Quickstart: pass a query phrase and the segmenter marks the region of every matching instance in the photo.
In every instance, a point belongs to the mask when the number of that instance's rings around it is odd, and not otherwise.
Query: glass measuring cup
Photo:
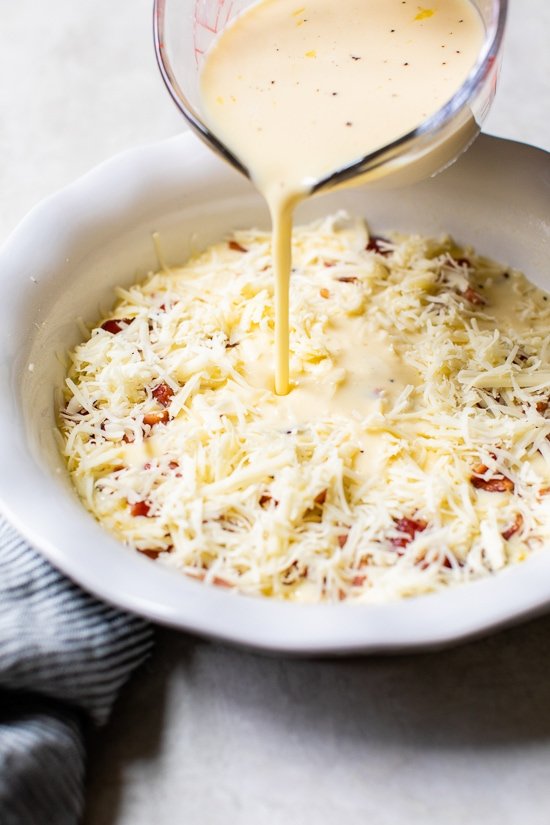
[[[387,145],[335,170],[315,183],[312,192],[345,184],[357,178],[367,179],[371,185],[403,185],[432,175],[449,165],[468,147],[478,134],[492,102],[496,89],[508,0],[471,0],[479,11],[485,26],[485,38],[476,63],[464,83],[444,106],[413,130]],[[244,164],[207,127],[201,118],[199,78],[204,56],[213,40],[235,17],[256,0],[154,0],[154,41],[159,68],[171,96],[190,125],[207,144],[245,175],[250,176]]]

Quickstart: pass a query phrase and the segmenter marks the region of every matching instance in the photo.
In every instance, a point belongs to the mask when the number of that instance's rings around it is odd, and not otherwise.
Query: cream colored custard
[[[201,78],[204,121],[214,134],[241,160],[269,204],[274,228],[273,253],[276,276],[276,393],[285,395],[289,389],[289,283],[291,263],[290,242],[294,205],[309,194],[314,184],[339,169],[406,134],[443,106],[465,80],[480,52],[484,34],[481,18],[470,0],[434,0],[425,6],[408,0],[334,0],[263,0],[252,5],[222,32],[208,52]]]

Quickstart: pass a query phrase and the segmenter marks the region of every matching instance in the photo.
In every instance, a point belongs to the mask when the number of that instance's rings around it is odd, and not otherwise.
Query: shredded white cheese
[[[340,600],[379,602],[428,592],[494,572],[524,559],[550,539],[550,309],[547,297],[519,274],[456,245],[450,237],[438,240],[389,233],[385,239],[370,238],[365,222],[340,214],[294,231],[291,297],[291,376],[297,387],[284,401],[271,392],[273,343],[273,279],[268,232],[241,231],[180,267],[152,274],[143,284],[117,290],[118,300],[110,317],[71,353],[61,425],[69,471],[84,504],[112,534],[162,563],[209,582],[247,593],[301,601]]]

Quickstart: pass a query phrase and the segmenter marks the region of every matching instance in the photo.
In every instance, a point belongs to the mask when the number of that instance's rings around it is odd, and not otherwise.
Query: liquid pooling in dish
[[[445,239],[437,240],[395,234],[371,235],[364,221],[340,214],[294,231],[290,327],[294,386],[286,397],[273,394],[268,364],[274,337],[273,274],[269,232],[241,231],[178,268],[154,273],[142,284],[119,290],[115,309],[72,354],[61,423],[69,472],[85,505],[112,534],[146,554],[193,577],[249,594],[299,601],[384,601],[433,591],[488,574],[526,558],[550,539],[550,337],[550,308],[547,296],[519,274]]]
[[[425,6],[409,0],[315,0],[303,3],[292,0],[262,0],[245,10],[220,34],[207,54],[200,81],[205,124],[245,166],[269,205],[273,221],[276,286],[276,392],[284,395],[289,389],[288,293],[291,264],[290,241],[294,205],[310,193],[317,182],[410,132],[441,108],[461,86],[478,59],[485,33],[479,13],[469,0],[435,0]]]

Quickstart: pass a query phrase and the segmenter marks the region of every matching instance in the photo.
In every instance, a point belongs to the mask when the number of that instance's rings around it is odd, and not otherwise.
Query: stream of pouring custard
[[[478,58],[484,37],[483,23],[471,0],[427,0],[425,7],[413,0],[261,0],[244,10],[217,38],[207,53],[201,76],[203,115],[206,125],[244,165],[267,202],[272,216],[275,281],[276,394],[289,393],[289,289],[291,266],[292,217],[296,204],[308,196],[317,182],[413,130],[445,104],[465,80]]]

